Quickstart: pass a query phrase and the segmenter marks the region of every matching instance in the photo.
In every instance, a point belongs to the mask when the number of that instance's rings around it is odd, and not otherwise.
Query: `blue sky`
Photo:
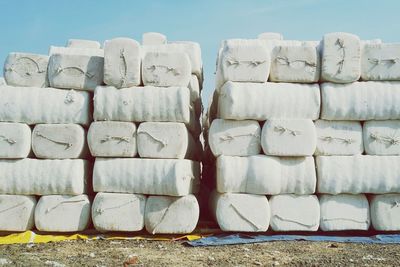
[[[254,38],[261,32],[271,31],[283,33],[285,39],[320,40],[324,33],[339,31],[351,32],[358,35],[363,39],[381,38],[384,42],[400,42],[400,24],[399,20],[400,0],[363,1],[359,0],[274,0],[206,0],[202,1],[180,0],[132,1],[70,0],[66,1],[46,0],[29,1],[17,0],[0,0],[0,60],[3,62],[9,52],[19,52],[47,53],[50,45],[64,45],[69,38],[91,39],[101,41],[121,36],[128,37],[141,41],[142,32],[155,31],[163,33],[171,40],[189,40],[199,42],[202,48],[205,76],[203,98],[206,102],[213,89],[216,54],[221,40],[229,38]]]

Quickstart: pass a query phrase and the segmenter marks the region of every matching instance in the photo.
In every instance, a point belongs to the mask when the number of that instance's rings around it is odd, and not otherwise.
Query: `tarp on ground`
[[[25,232],[8,234],[10,235],[0,236],[0,244],[19,244],[38,243],[42,243],[55,242],[69,240],[97,240],[101,239],[110,240],[142,240],[165,241],[174,241],[181,240],[192,241],[204,237],[204,235],[193,234],[189,235],[141,235],[107,234],[49,234],[37,233],[33,231],[27,231]]]
[[[252,234],[241,234],[237,234],[219,235],[205,237],[194,240],[189,240],[187,244],[194,247],[207,246],[216,246],[229,245],[244,244],[277,241],[308,241],[327,242],[350,243],[377,244],[400,244],[400,234],[381,234],[370,236],[341,236],[319,235],[274,235]]]

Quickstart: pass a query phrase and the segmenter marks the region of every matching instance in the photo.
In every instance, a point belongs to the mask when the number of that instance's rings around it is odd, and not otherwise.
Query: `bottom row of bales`
[[[271,196],[268,200],[267,196],[248,194],[226,193],[222,194],[214,192],[211,198],[210,208],[222,231],[261,232],[266,231],[270,228],[274,231],[318,231],[369,230],[372,223],[373,229],[380,231],[396,231],[400,230],[399,220],[400,194],[372,195],[368,197],[363,194],[354,195],[348,194],[329,195],[325,194],[319,196],[313,195],[302,195],[286,194]]]

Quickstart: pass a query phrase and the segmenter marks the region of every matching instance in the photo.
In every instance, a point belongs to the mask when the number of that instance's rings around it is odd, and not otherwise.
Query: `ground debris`
[[[44,264],[48,266],[55,267],[65,267],[65,265],[55,261],[46,260]]]
[[[13,262],[5,258],[0,258],[0,266],[10,264]]]
[[[136,265],[138,263],[138,259],[139,260],[137,255],[129,255],[125,261],[124,260],[123,266],[126,267],[130,266],[131,265]]]

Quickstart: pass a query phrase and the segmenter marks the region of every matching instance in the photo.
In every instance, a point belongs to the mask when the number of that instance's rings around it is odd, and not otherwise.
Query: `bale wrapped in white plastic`
[[[283,35],[281,33],[269,32],[265,32],[258,34],[258,39],[267,40],[283,40]]]
[[[177,86],[185,87],[189,84],[191,77],[191,69],[190,60],[187,54],[182,52],[181,53],[171,52],[147,52],[142,61],[142,78],[144,86],[149,85],[164,87]]]
[[[219,96],[218,110],[219,118],[238,120],[252,119],[257,120],[264,120],[274,118],[291,118],[312,119],[314,120],[319,118],[320,108],[320,92],[318,84],[270,83],[239,83],[227,82],[221,89]]]
[[[101,44],[97,41],[80,39],[69,39],[67,43],[67,47],[78,48],[96,49],[100,49],[101,48]]]
[[[314,154],[316,147],[316,132],[314,124],[311,119],[271,119],[266,121],[262,129],[261,139],[261,143],[263,150],[266,155],[285,156],[311,156]]]
[[[4,66],[4,77],[8,85],[14,86],[35,87],[48,87],[47,71],[49,60],[49,56],[45,55],[32,54],[28,53],[10,53],[6,59]]]
[[[167,37],[164,35],[160,33],[154,32],[147,32],[142,34],[142,45],[159,45],[166,44],[167,42]]]
[[[217,159],[217,191],[221,193],[239,193],[262,194],[268,195],[287,194],[291,193],[300,195],[307,194],[312,194],[315,192],[316,180],[315,166],[313,157],[277,157],[258,155],[257,156],[241,157],[219,156]]]
[[[34,226],[34,215],[35,207],[37,202],[35,196],[9,195],[0,195],[0,231],[23,232],[32,229]]]
[[[189,89],[182,87],[174,87],[164,88],[148,86],[119,89],[112,87],[102,86],[98,86],[95,91],[94,102],[94,120],[134,121],[135,122],[149,121],[182,122],[188,125],[191,130],[197,127],[195,124],[194,112],[191,112],[190,94]]]
[[[238,121],[231,120],[215,119],[212,123],[208,133],[208,142],[212,152],[216,157],[221,155],[234,156],[247,156],[260,154],[261,148],[260,135],[261,137],[261,128],[258,122],[250,120]]]
[[[191,75],[190,82],[189,80],[188,88],[190,92],[190,98],[192,105],[194,108],[196,115],[197,115],[201,114],[202,110],[202,106],[201,95],[200,90],[201,92],[201,85],[196,75]]]
[[[321,119],[330,120],[356,120],[360,121],[367,120],[385,120],[400,119],[400,95],[400,82],[357,82],[346,84],[325,83],[321,84],[321,96],[322,102],[321,115]]]
[[[363,127],[363,137],[366,154],[373,155],[400,155],[400,120],[387,120],[385,121],[370,121],[364,122]]]
[[[321,76],[322,80],[338,83],[348,83],[356,81],[360,78],[361,70],[361,44],[358,36],[347,33],[337,32],[324,35],[322,43],[322,65]]]
[[[78,195],[86,192],[86,182],[88,177],[89,165],[87,161],[79,159],[49,160],[31,159],[30,158],[17,160],[0,160],[0,194],[35,195],[44,195],[59,194]]]
[[[89,225],[91,218],[91,206],[90,201],[87,195],[70,196],[68,195],[50,195],[48,196],[42,196],[38,202],[35,211],[35,223],[36,227],[39,231],[54,232],[76,232],[85,230]]]
[[[37,124],[32,131],[32,150],[37,158],[53,159],[84,158],[88,153],[86,142],[86,133],[83,127],[77,124]]]
[[[105,41],[104,46],[104,83],[117,88],[123,88],[140,85],[141,81],[141,51],[140,44],[135,40],[127,38],[117,38]]]
[[[181,196],[197,192],[198,190],[200,175],[200,167],[198,162],[181,159],[112,159],[96,158],[93,173],[93,188],[95,192],[137,193],[142,194]]]
[[[262,195],[240,194],[229,193],[221,194],[213,191],[210,198],[210,210],[222,231],[245,232],[263,232],[268,230],[270,219],[270,206],[267,197]]]
[[[370,216],[368,200],[364,194],[350,195],[351,194],[328,195],[325,194],[320,196],[320,208],[321,212],[320,225],[322,231],[332,231],[355,230],[368,230],[370,225]]]
[[[21,123],[14,123],[0,122],[0,158],[7,159],[11,159],[24,158],[28,157],[31,150],[31,130],[29,126],[25,124]]]
[[[270,70],[270,62],[271,60],[269,52],[263,42],[256,39],[252,40],[238,39],[232,39],[223,41],[223,47],[219,61],[220,75],[222,75],[222,82],[230,81],[237,82],[267,82]]]
[[[148,232],[152,234],[182,234],[191,233],[196,227],[199,217],[199,213],[200,213],[198,201],[194,195],[188,195],[180,197],[162,196],[149,196],[147,200],[145,211],[145,227]]]
[[[320,59],[317,47],[309,45],[294,46],[278,45],[273,48],[271,58],[270,81],[275,82],[287,82],[310,83],[318,82],[320,75]]]
[[[52,87],[59,88],[93,91],[99,85],[103,84],[103,80],[104,58],[95,56],[81,55],[57,54],[53,54],[50,58],[48,72],[49,82]]]
[[[361,78],[364,80],[400,80],[400,43],[380,43],[378,44],[367,44],[363,45],[362,49],[361,66]]]
[[[317,136],[317,144],[315,154],[316,155],[328,156],[333,155],[355,155],[362,154],[364,150],[363,143],[363,136],[361,123],[358,121],[339,121],[317,120],[315,124]]]
[[[5,79],[2,77],[0,77],[0,86],[7,85]]]
[[[91,213],[93,222],[95,229],[102,232],[111,231],[141,231],[144,227],[144,219],[146,200],[146,196],[139,194],[130,194],[108,193],[97,193],[92,204],[92,209]]]
[[[155,45],[150,45],[142,46],[142,52],[143,50],[142,56],[144,57],[147,52],[169,52],[182,53],[182,52],[187,54],[190,60],[191,66],[191,73],[196,75],[202,81],[202,70],[203,68],[201,54],[201,49],[199,44],[194,42],[187,42],[181,41],[179,42],[172,42],[167,44]]]
[[[50,56],[57,54],[77,55],[82,55],[100,57],[104,57],[104,50],[102,49],[87,48],[77,47],[64,47],[50,46],[49,53]]]
[[[190,159],[201,160],[201,145],[197,143],[186,127],[184,123],[168,122],[144,122],[139,125],[137,132],[137,142],[138,154],[143,158],[153,158]]]
[[[64,90],[50,88],[20,87],[0,86],[0,92],[1,96],[0,101],[0,121],[17,122],[30,124],[47,123],[75,123],[85,125],[89,125],[91,120],[91,115],[90,108],[91,98],[89,93],[84,91]]]
[[[370,202],[370,208],[372,224],[375,230],[382,231],[400,231],[400,194],[384,194],[382,195],[375,195],[371,197]]]
[[[313,195],[297,195],[290,194],[286,195],[280,195],[272,196],[269,200],[271,211],[270,227],[275,231],[317,231],[319,227],[320,217],[320,207],[317,196]]]
[[[320,156],[316,157],[317,175],[318,179],[317,192],[322,193],[333,194],[348,193],[352,194],[369,193],[375,194],[392,193],[400,193],[400,156],[379,156],[358,155],[354,156]]]
[[[135,157],[137,153],[136,130],[136,125],[131,122],[103,121],[99,121],[95,122],[92,122],[88,131],[87,140],[88,138],[88,144],[92,157]]]

